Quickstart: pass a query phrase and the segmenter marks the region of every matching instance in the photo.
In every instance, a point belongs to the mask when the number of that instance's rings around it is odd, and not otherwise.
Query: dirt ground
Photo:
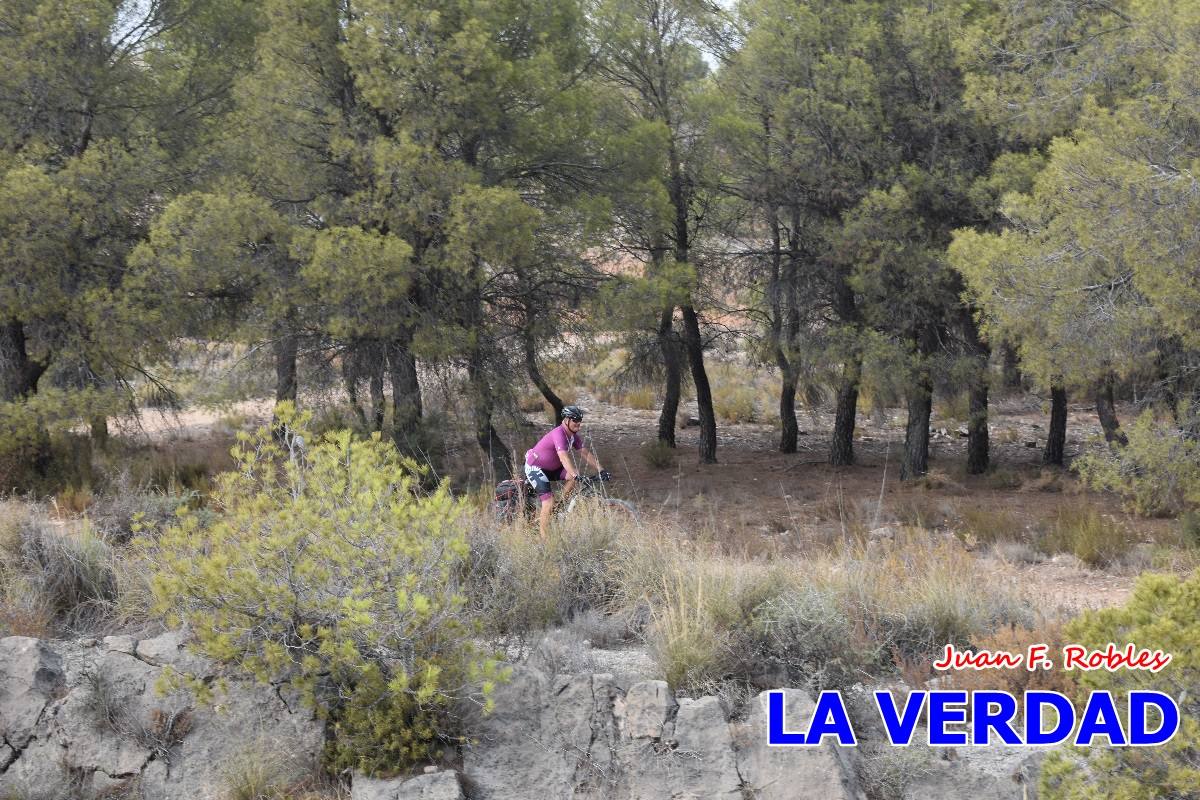
[[[636,502],[645,516],[673,522],[698,537],[710,537],[732,551],[751,556],[805,551],[893,523],[916,523],[944,535],[962,534],[964,510],[984,519],[992,511],[1031,529],[1053,519],[1062,505],[1085,503],[1127,525],[1142,545],[1136,554],[1144,556],[1151,543],[1172,536],[1171,521],[1140,519],[1124,513],[1117,498],[1086,491],[1069,471],[1043,469],[1041,462],[1047,417],[1035,398],[1009,398],[993,406],[991,422],[992,458],[998,474],[967,476],[964,470],[966,443],[953,424],[933,419],[929,479],[913,487],[899,481],[899,457],[903,448],[904,412],[896,408],[884,415],[860,416],[855,437],[856,466],[838,469],[825,464],[833,423],[831,414],[802,414],[799,452],[787,455],[777,452],[778,430],[767,424],[719,425],[718,465],[701,465],[697,456],[698,427],[682,427],[677,433],[678,456],[674,468],[657,469],[647,465],[640,448],[656,436],[657,412],[614,407],[582,395],[579,403],[590,411],[585,430],[604,465],[618,478],[613,493]],[[976,551],[1001,582],[1011,583],[1035,596],[1046,612],[1071,612],[1117,604],[1128,597],[1138,572],[1149,564],[1137,560],[1106,570],[1089,569],[1072,556],[1058,556],[1033,563],[979,547]],[[1092,407],[1074,406],[1068,416],[1067,458],[1079,455],[1102,434]],[[533,440],[547,424],[534,414]]]
[[[891,524],[919,524],[939,535],[959,535],[971,549],[971,537],[963,535],[966,514],[997,514],[1031,530],[1053,518],[1063,503],[1087,503],[1127,525],[1141,544],[1130,562],[1104,570],[1089,569],[1070,555],[1035,559],[975,548],[996,577],[1034,595],[1045,610],[1071,612],[1121,603],[1129,594],[1137,574],[1148,566],[1151,543],[1172,536],[1172,521],[1139,519],[1124,513],[1117,498],[1085,491],[1069,471],[1043,469],[1040,462],[1048,417],[1035,397],[1010,397],[992,405],[990,421],[994,472],[984,476],[965,476],[965,442],[953,423],[933,418],[929,478],[914,486],[898,481],[904,422],[902,409],[859,417],[855,440],[856,466],[836,469],[825,463],[833,423],[831,414],[802,412],[799,452],[786,455],[776,452],[778,431],[770,424],[719,424],[718,463],[702,466],[697,456],[698,427],[686,426],[677,431],[678,454],[674,467],[654,468],[643,458],[641,447],[655,438],[658,413],[609,405],[584,393],[576,401],[589,411],[584,431],[605,467],[614,473],[613,494],[635,502],[647,524],[666,523],[749,558],[802,553]],[[252,425],[269,419],[270,402],[260,400],[238,403],[219,414],[201,409],[168,414],[149,411],[136,423],[122,421],[117,427],[166,449],[213,446],[215,440],[230,436],[229,419]],[[449,431],[445,445],[451,472],[464,487],[483,482],[482,459],[472,440]],[[1091,407],[1072,406],[1068,418],[1067,458],[1077,456],[1098,439],[1101,430]],[[517,458],[550,426],[543,414],[528,414],[503,432]],[[683,409],[680,416],[695,416],[694,404]]]

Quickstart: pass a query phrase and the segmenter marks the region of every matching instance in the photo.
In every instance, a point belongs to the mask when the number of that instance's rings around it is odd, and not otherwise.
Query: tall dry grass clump
[[[24,635],[46,637],[64,634],[97,632],[118,616],[118,572],[117,559],[112,547],[86,520],[55,521],[47,518],[33,505],[17,501],[5,501],[0,508],[0,625],[5,635]]]
[[[1033,606],[1015,591],[995,583],[952,536],[934,538],[928,531],[904,528],[890,541],[865,543],[856,540],[818,556],[757,560],[726,556],[716,543],[697,542],[678,529],[661,523],[631,529],[618,519],[599,517],[567,520],[545,543],[523,526],[498,530],[481,525],[472,536],[471,596],[480,619],[494,635],[525,636],[565,622],[585,610],[624,615],[645,624],[630,626],[645,642],[665,678],[682,691],[708,691],[723,684],[764,687],[786,685],[839,689],[894,670],[898,660],[928,660],[949,641],[964,647],[1004,626],[1032,624]]]

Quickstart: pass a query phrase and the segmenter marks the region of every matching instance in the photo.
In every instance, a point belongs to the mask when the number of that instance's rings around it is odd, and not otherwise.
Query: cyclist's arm
[[[602,469],[600,463],[595,455],[586,446],[580,449],[580,453],[584,460],[594,468],[599,473]]]
[[[572,460],[567,452],[563,450],[558,450],[557,453],[562,464],[566,476],[566,480],[573,480],[578,477],[578,473],[574,465]]]

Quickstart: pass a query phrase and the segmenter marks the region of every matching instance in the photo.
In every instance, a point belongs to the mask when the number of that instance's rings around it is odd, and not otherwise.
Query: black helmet
[[[580,422],[582,422],[584,415],[583,410],[576,406],[572,405],[568,405],[563,408],[561,413],[563,420],[570,419]]]

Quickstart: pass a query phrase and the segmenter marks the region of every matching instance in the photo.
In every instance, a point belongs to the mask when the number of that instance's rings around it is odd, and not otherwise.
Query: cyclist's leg
[[[527,480],[532,492],[538,496],[539,506],[539,531],[543,539],[547,538],[550,518],[554,503],[554,497],[551,489],[550,478],[541,468],[526,464],[525,471]]]

